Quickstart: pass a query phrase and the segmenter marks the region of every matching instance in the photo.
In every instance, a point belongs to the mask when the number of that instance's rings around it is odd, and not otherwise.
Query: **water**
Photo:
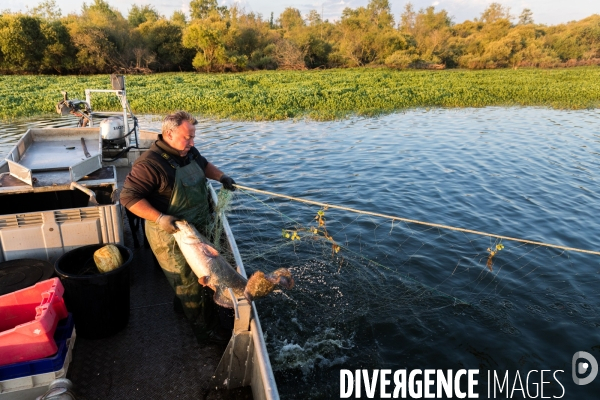
[[[588,386],[576,386],[571,379],[571,358],[576,351],[585,350],[600,359],[600,257],[509,241],[369,217],[336,210],[325,210],[327,233],[342,247],[339,253],[332,252],[332,241],[311,239],[308,230],[319,207],[263,196],[238,193],[234,199],[230,217],[247,269],[267,270],[289,265],[297,280],[297,289],[258,301],[261,319],[282,399],[339,398],[339,369],[479,369],[479,398],[487,398],[487,371],[510,372],[510,386],[517,371],[524,377],[531,370],[563,370],[557,381],[547,374],[544,396],[565,394],[564,398],[594,398],[599,391],[600,377]],[[380,213],[577,248],[598,250],[600,204],[597,172],[600,162],[600,119],[597,111],[563,111],[533,108],[488,108],[476,109],[413,111],[370,119],[357,118],[332,122],[273,122],[255,123],[200,121],[196,143],[202,154],[245,186]],[[0,125],[0,153],[5,153],[28,126],[67,124],[73,121],[45,118]],[[303,240],[293,242],[282,237],[282,229],[298,230]],[[156,116],[143,116],[141,127],[159,130]],[[489,253],[498,243],[504,245],[488,266]]]

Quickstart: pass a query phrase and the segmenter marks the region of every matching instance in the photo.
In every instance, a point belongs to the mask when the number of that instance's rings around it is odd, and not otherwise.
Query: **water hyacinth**
[[[163,114],[178,109],[184,109],[202,117],[238,120],[280,120],[305,118],[317,120],[335,120],[353,115],[374,116],[420,107],[539,106],[566,109],[598,108],[600,101],[600,69],[596,67],[579,67],[566,69],[552,69],[452,70],[434,71],[416,70],[404,71],[381,68],[365,69],[339,69],[311,71],[266,71],[229,74],[169,73],[146,75],[126,76],[128,98],[135,114]],[[55,105],[62,97],[61,90],[68,90],[70,98],[84,99],[85,88],[111,88],[108,75],[82,76],[5,76],[0,77],[0,117],[4,120],[21,117],[53,113]],[[93,94],[92,103],[95,110],[119,110],[119,103],[114,95]]]

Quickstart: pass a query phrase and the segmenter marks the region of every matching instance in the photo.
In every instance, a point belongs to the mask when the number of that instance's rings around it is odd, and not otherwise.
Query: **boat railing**
[[[250,303],[245,299],[238,300],[233,296],[236,312],[232,337],[218,366],[213,378],[219,386],[229,389],[250,385],[254,400],[278,400],[279,396],[258,315],[254,302]],[[239,273],[247,279],[247,275],[239,251],[229,224],[223,211],[221,217],[224,230]],[[210,184],[209,188],[214,204],[218,203],[217,193]]]

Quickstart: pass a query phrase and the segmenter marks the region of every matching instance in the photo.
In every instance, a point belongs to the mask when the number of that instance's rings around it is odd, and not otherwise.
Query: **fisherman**
[[[201,286],[177,245],[173,235],[177,230],[175,220],[185,220],[191,223],[206,236],[211,217],[211,213],[208,199],[207,178],[221,182],[224,189],[234,191],[235,181],[201,155],[194,145],[197,120],[186,111],[178,111],[166,116],[163,120],[161,133],[148,151],[144,152],[134,164],[125,181],[120,197],[121,203],[134,214],[146,220],[145,231],[150,246],[176,295],[175,302],[176,310],[180,300],[184,314],[191,323],[197,338],[201,343],[209,342],[224,343],[228,340],[227,334],[220,327],[217,311],[208,288]]]

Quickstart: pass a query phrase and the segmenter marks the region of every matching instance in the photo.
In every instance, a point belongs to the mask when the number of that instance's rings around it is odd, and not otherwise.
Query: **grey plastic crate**
[[[114,193],[117,188],[116,167],[110,166],[101,169],[79,181],[81,185],[100,194],[102,198],[97,197],[101,205],[89,205],[89,196],[78,190],[72,190],[68,184],[55,185],[33,186],[28,185],[5,172],[0,174],[0,262],[23,258],[34,258],[54,262],[65,252],[84,245],[93,244],[123,243],[123,223],[121,207]]]

